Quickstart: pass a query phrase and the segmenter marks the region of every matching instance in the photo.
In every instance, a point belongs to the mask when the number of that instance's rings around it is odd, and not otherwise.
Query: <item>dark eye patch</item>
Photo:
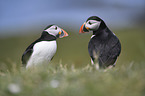
[[[92,23],[89,21],[88,23],[91,25]]]
[[[57,30],[57,27],[55,27],[55,30]]]

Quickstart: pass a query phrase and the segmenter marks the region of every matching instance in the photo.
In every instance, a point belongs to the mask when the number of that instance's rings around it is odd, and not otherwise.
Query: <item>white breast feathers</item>
[[[33,48],[33,52],[26,66],[26,68],[38,65],[45,64],[45,65],[48,64],[56,52],[57,48],[57,46],[56,41],[43,41],[36,43]]]

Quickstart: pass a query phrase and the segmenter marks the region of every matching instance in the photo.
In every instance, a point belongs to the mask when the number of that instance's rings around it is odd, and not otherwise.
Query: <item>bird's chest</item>
[[[107,44],[108,41],[105,39],[101,39],[103,38],[99,39],[101,38],[94,38],[90,40],[91,45],[95,47],[95,49],[101,50],[105,48]]]
[[[54,55],[56,53],[57,47],[56,41],[40,41],[42,42],[38,42],[38,43],[34,45],[32,57],[36,58],[36,59],[40,58],[43,59],[41,58],[46,59],[51,59]]]
[[[106,54],[109,52],[110,48],[108,44],[108,40],[103,38],[104,39],[100,38],[95,38],[93,37],[90,41],[88,47],[89,54],[92,56],[94,53],[92,52],[94,52],[101,56],[101,55]]]

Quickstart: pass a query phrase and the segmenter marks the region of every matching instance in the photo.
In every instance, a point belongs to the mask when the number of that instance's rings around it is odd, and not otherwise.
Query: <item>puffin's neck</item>
[[[106,40],[108,38],[109,34],[109,32],[110,32],[108,28],[107,27],[104,29],[100,30],[96,32],[93,32],[93,38],[95,36],[101,38],[99,39]]]
[[[103,33],[107,28],[107,27],[103,29],[98,28],[100,29],[97,29],[99,30],[93,31],[93,35],[99,35]]]
[[[93,30],[93,35],[98,35],[102,33],[102,31],[103,31],[107,29],[108,29],[108,28],[104,22],[105,21],[101,21],[101,23],[98,29],[94,31]]]
[[[48,32],[44,31],[43,31],[41,36],[40,39],[44,41],[52,41],[58,39],[54,36],[49,34]]]

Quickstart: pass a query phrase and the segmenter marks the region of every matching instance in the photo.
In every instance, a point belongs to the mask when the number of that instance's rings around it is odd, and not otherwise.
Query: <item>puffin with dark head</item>
[[[110,67],[108,68],[113,67],[114,67],[117,59],[120,54],[121,50],[121,45],[119,40],[115,34],[107,27],[104,21],[100,18],[96,16],[92,16],[88,18],[86,22],[84,22],[84,23],[81,27],[79,33],[93,32],[93,34],[89,42],[88,46],[89,56],[90,54],[92,64],[96,66],[97,70],[98,68],[102,68],[104,69]]]
[[[58,38],[62,38],[68,36],[68,33],[56,25],[50,25],[46,27],[39,38],[31,44],[29,45],[25,51],[22,56],[22,65],[23,63],[26,67],[27,68],[36,67],[34,66],[41,65],[45,65],[49,63],[52,59],[55,54],[57,49],[57,45],[56,40]]]

